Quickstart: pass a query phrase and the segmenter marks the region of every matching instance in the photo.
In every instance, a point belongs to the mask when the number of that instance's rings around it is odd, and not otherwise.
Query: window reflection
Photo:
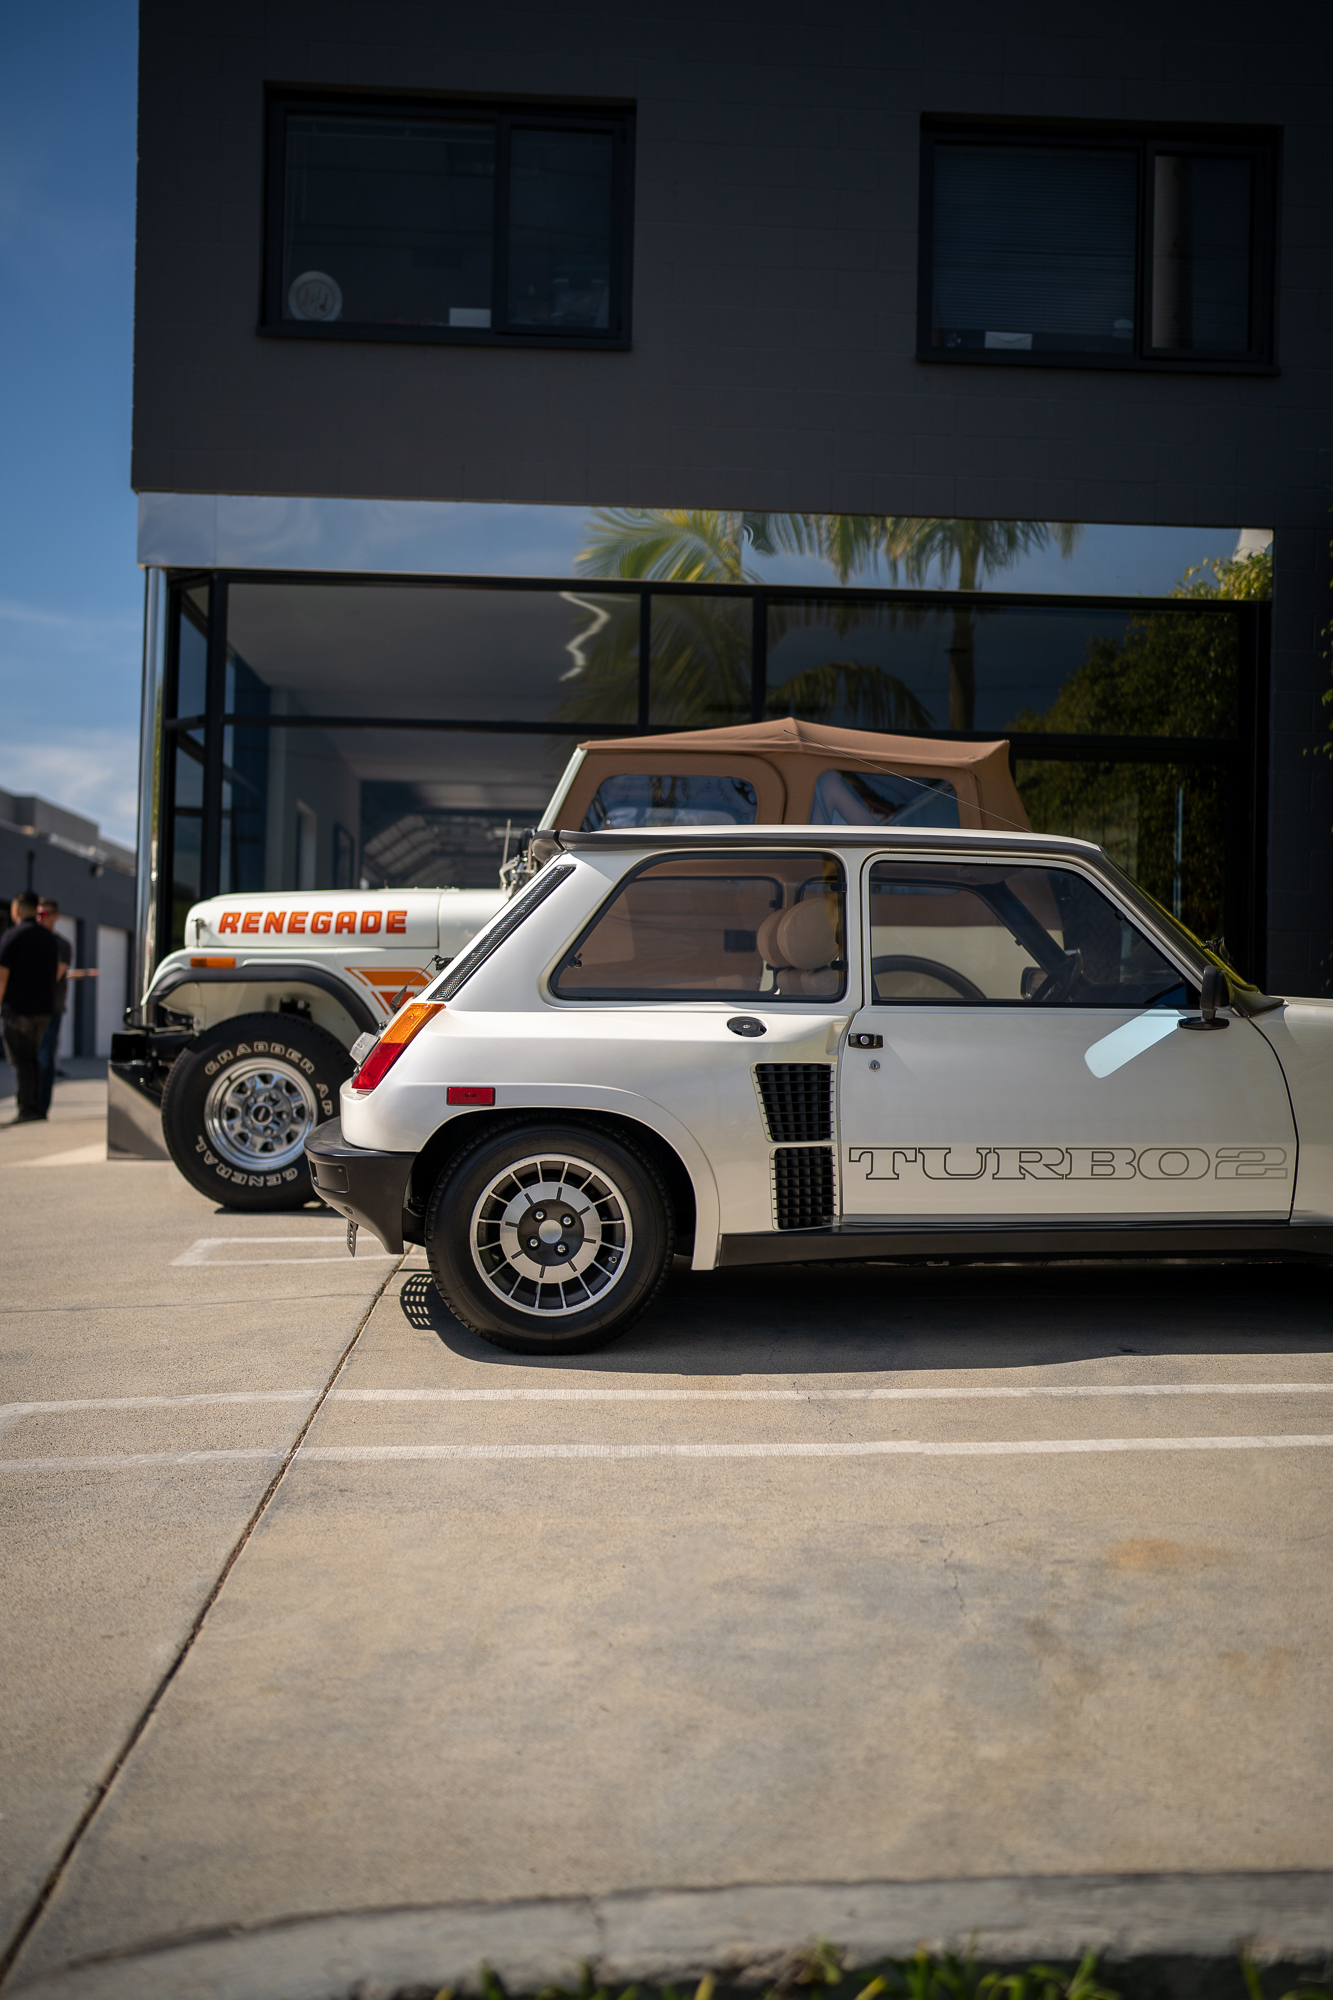
[[[1218,766],[1098,761],[1039,761],[1019,759],[1015,778],[1034,830],[1088,838],[1105,848],[1112,860],[1199,937],[1222,936],[1231,923],[1227,909],[1227,779]]]
[[[953,728],[1001,735],[1017,732],[1231,736],[1235,734],[1239,644],[1235,619],[1187,609],[1139,614],[1110,608],[994,606],[943,608],[812,599],[770,605],[767,712],[843,726],[922,733]]]
[[[751,599],[736,597],[676,594],[652,598],[650,720],[653,725],[678,729],[722,726],[750,720],[752,705],[752,648],[753,614]]]

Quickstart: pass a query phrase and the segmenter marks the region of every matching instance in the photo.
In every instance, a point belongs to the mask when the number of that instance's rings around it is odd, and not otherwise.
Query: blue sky
[[[0,433],[4,440],[0,509],[0,788],[40,793],[98,820],[115,838],[134,838],[142,578],[134,563],[135,502],[129,488],[137,11],[132,0],[0,0]]]
[[[136,507],[129,485],[135,146],[136,9],[132,0],[0,0],[0,437],[0,789],[42,794],[97,821],[115,838],[134,839],[142,580],[134,560]],[[1038,556],[1004,575],[1008,589],[1155,592],[1166,590],[1187,564],[1234,547],[1234,531],[1090,527],[1073,562]],[[572,510],[496,508],[480,539],[528,545],[578,543],[582,529]],[[773,580],[805,581],[806,566],[784,567]],[[494,566],[514,571],[514,549]]]

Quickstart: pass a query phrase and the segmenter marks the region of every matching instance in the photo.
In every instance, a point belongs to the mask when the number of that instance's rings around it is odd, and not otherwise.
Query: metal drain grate
[[[823,1140],[832,1138],[832,1065],[818,1063],[759,1063],[754,1066],[769,1139],[777,1143]]]
[[[775,1209],[777,1228],[783,1230],[819,1227],[831,1223],[834,1216],[834,1183],[832,1150],[828,1147],[788,1147],[777,1150],[773,1157]]]

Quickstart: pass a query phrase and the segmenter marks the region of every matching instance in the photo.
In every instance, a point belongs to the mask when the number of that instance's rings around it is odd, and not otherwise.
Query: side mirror
[[[1228,1020],[1219,1016],[1218,1009],[1229,1003],[1229,986],[1225,974],[1219,967],[1211,965],[1203,973],[1200,989],[1200,1012],[1198,1017],[1182,1018],[1178,1024],[1179,1028],[1194,1030],[1210,1030],[1225,1029],[1229,1024]]]

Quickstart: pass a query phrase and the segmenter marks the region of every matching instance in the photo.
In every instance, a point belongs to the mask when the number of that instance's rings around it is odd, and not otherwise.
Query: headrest
[[[777,941],[777,928],[786,912],[778,911],[772,913],[761,922],[756,933],[756,948],[763,963],[775,969],[784,969],[789,963],[781,953]]]
[[[772,932],[772,944],[778,956],[764,949],[763,939],[769,920],[761,927],[757,941],[767,963],[779,969],[791,968],[803,971],[814,971],[826,967],[839,956],[838,925],[840,901],[835,895],[817,894],[808,897],[777,916]]]

